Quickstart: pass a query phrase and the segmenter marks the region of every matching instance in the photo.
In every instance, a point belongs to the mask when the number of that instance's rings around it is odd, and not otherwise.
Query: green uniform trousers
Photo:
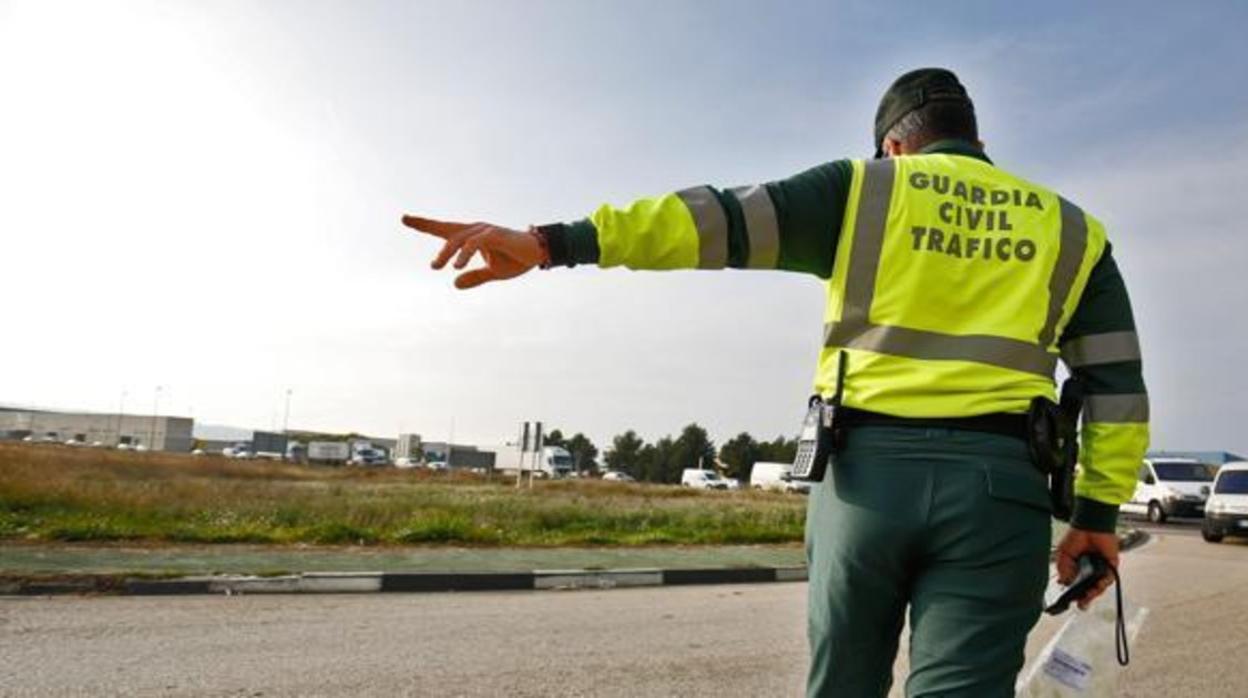
[[[1011,437],[948,429],[907,427],[860,427],[850,430],[845,445],[824,480],[812,488],[806,522],[806,548],[809,571],[808,629],[811,653],[808,697],[884,697],[890,689],[894,662],[907,606],[910,614],[910,674],[906,684],[906,696],[968,696],[986,698],[1013,696],[1016,677],[1023,665],[1026,636],[1041,614],[1051,541],[1050,507],[1045,479],[1031,464],[1025,442]]]

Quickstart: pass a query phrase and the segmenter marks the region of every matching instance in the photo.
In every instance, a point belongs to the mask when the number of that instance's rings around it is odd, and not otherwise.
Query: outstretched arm
[[[784,180],[753,186],[724,189],[702,186],[637,201],[621,209],[606,204],[582,221],[544,225],[530,233],[486,223],[453,223],[406,215],[403,223],[417,230],[442,238],[445,245],[432,266],[439,270],[456,254],[454,267],[461,270],[477,252],[482,255],[486,266],[463,273],[455,279],[458,288],[471,288],[484,282],[516,277],[535,266],[592,264],[650,270],[689,269],[776,269],[810,273],[826,279],[830,274],[851,178],[849,162],[838,161],[816,167]]]

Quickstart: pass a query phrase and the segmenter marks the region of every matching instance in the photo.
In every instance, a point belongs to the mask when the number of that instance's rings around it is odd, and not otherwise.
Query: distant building
[[[285,457],[288,452],[289,439],[285,434],[277,432],[255,431],[245,438],[229,439],[195,439],[197,447],[208,453],[220,453],[225,449],[244,445],[252,454],[275,454]]]
[[[379,437],[356,433],[338,433],[297,430],[292,430],[284,432],[290,441],[310,442],[315,441],[339,441],[348,443],[365,442],[377,448],[383,449],[389,452],[395,448],[397,440],[393,438]]]
[[[182,452],[189,452],[192,447],[193,419],[182,417],[128,414],[84,413],[0,408],[0,438],[23,439],[29,436],[34,439],[60,442],[73,441],[86,444],[100,443],[107,446],[127,445],[144,447],[150,450]]]
[[[255,431],[250,442],[253,453],[262,454],[278,454],[284,457],[287,453],[287,449],[289,440],[286,434],[275,432]]]
[[[424,462],[429,463],[439,462],[446,463],[449,468],[480,468],[491,470],[495,467],[496,452],[480,450],[475,446],[456,444],[449,445],[445,442],[426,442],[421,445]]]
[[[403,433],[405,434],[399,434],[396,445],[393,451],[393,457],[420,460],[423,454],[422,447],[422,440],[419,434]]]

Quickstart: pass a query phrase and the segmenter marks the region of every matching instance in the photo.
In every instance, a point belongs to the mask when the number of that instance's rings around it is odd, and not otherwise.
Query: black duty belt
[[[1027,414],[997,413],[967,417],[943,418],[912,418],[895,416],[846,407],[841,407],[837,415],[838,423],[848,428],[871,426],[953,429],[994,434],[1017,438],[1024,441],[1028,441]]]

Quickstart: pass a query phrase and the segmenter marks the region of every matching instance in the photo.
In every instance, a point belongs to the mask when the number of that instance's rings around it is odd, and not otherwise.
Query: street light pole
[[[450,426],[449,440],[447,445],[446,460],[446,468],[448,473],[451,472],[452,466],[452,457],[455,428],[455,419],[452,415]]]
[[[120,397],[117,421],[117,444],[120,445],[121,441],[121,435],[124,410],[126,396],[127,394],[125,389],[123,389]]]
[[[285,392],[285,403],[283,423],[283,434],[288,433],[288,427],[292,389],[287,388]]]
[[[155,442],[156,426],[158,411],[158,407],[162,386],[156,385],[154,393],[154,398],[153,409],[150,428],[148,451],[155,450]]]

